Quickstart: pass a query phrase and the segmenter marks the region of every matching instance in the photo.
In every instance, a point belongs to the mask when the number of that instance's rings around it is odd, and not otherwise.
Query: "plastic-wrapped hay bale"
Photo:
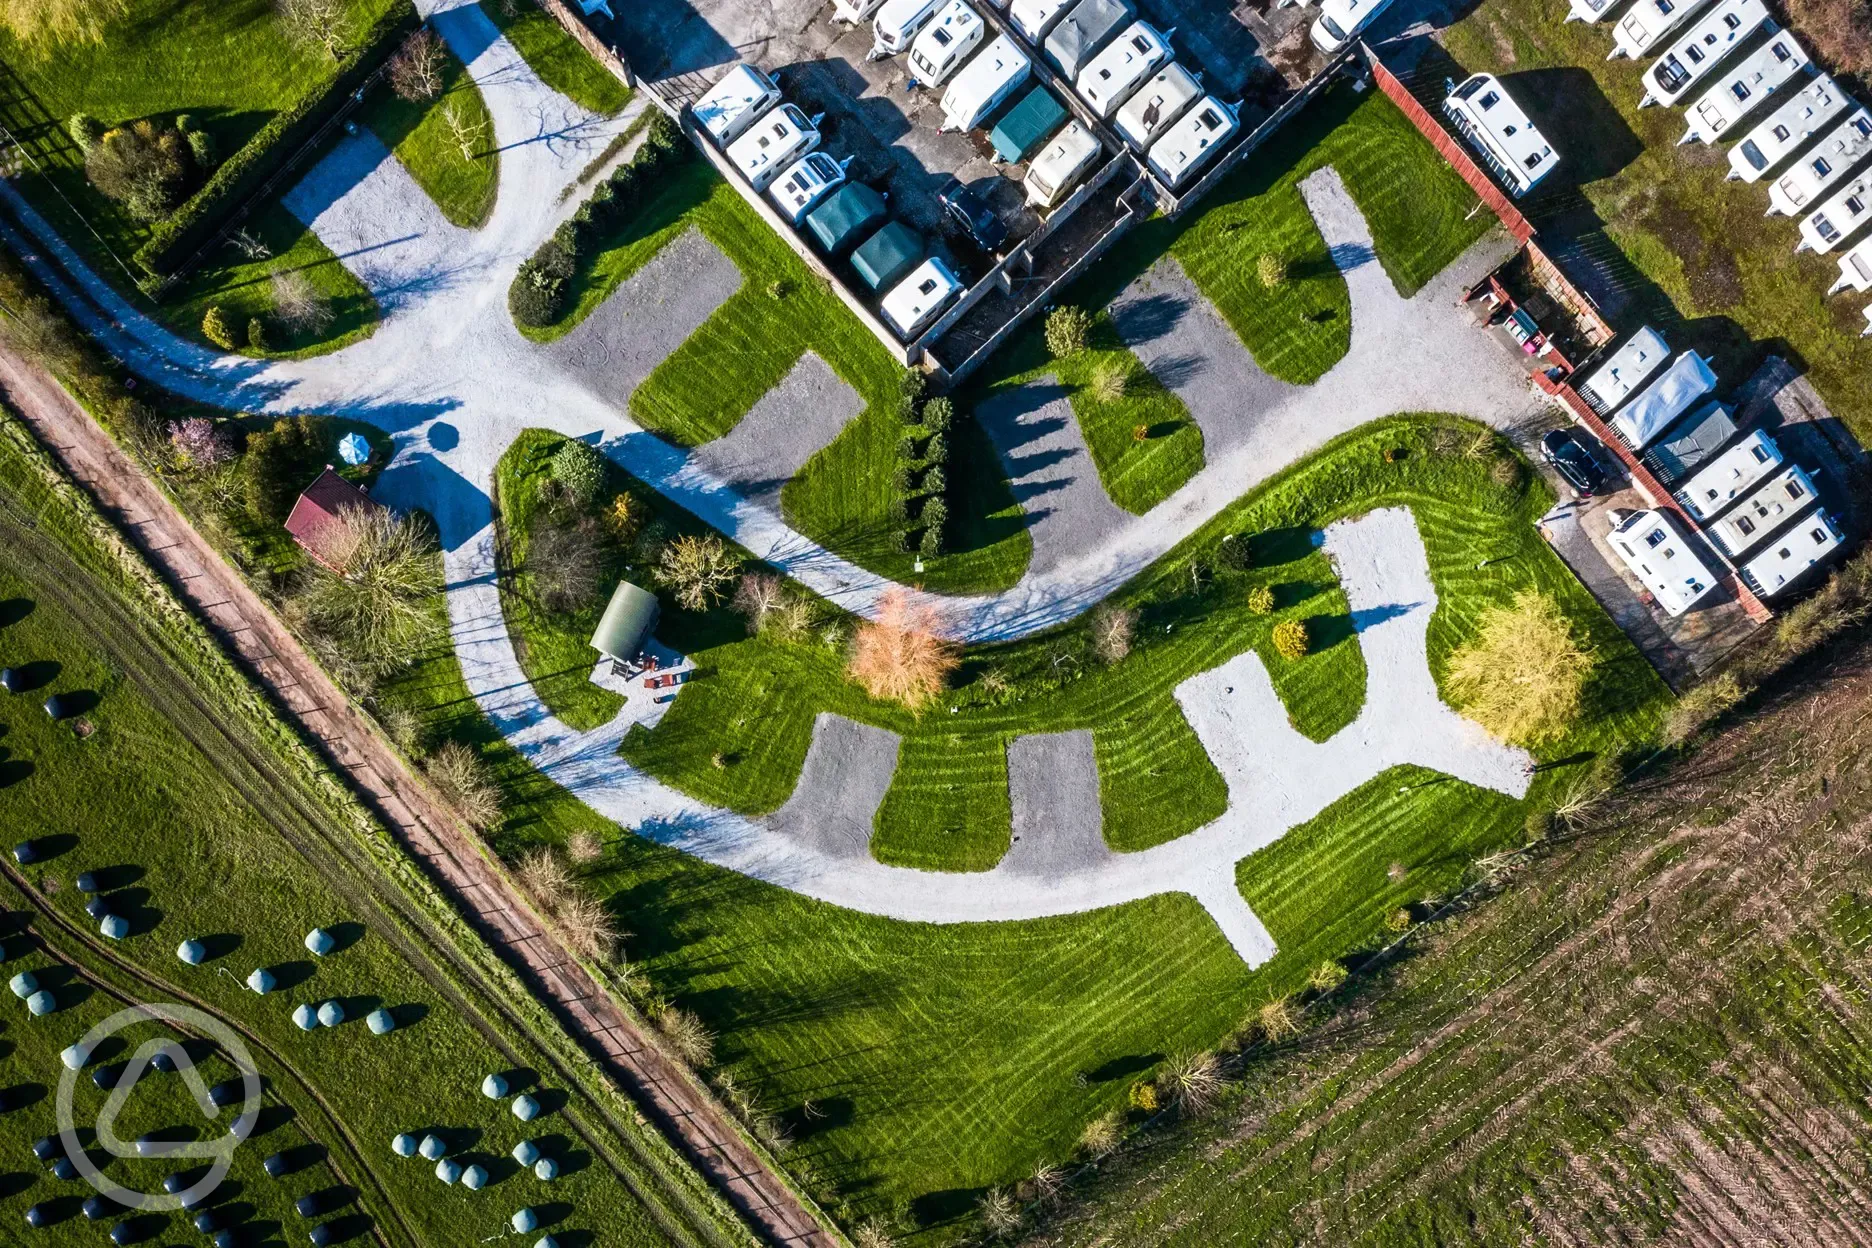
[[[28,1208],[25,1214],[25,1220],[30,1227],[37,1228],[42,1228],[53,1224],[55,1220],[53,1206],[47,1202],[41,1202]]]
[[[100,924],[100,931],[103,936],[112,940],[121,940],[127,938],[131,932],[131,925],[129,920],[120,915],[113,914],[105,916]]]
[[[557,1178],[559,1173],[558,1163],[552,1158],[542,1157],[533,1167],[536,1177],[544,1181],[551,1181]]]
[[[263,995],[270,993],[277,987],[277,977],[270,970],[263,968],[256,968],[247,978],[245,982],[247,987],[256,994]]]
[[[345,1013],[341,1004],[335,1000],[328,1000],[318,1007],[318,1019],[321,1025],[328,1028],[337,1026],[345,1021]]]
[[[311,1005],[302,1003],[292,1011],[292,1021],[303,1031],[309,1031],[317,1029],[320,1025],[319,1015]]]
[[[497,1074],[488,1074],[482,1082],[481,1089],[483,1096],[491,1100],[503,1099],[507,1094],[509,1087],[508,1081],[504,1076]]]
[[[87,1221],[102,1221],[112,1216],[117,1211],[114,1202],[108,1201],[101,1195],[93,1195],[84,1201],[82,1207],[83,1214]]]
[[[189,939],[182,942],[177,949],[177,958],[186,964],[193,966],[201,965],[207,958],[207,948],[201,941],[194,939]]]
[[[269,1178],[277,1179],[283,1176],[287,1170],[287,1163],[283,1153],[275,1153],[266,1158],[262,1166]]]
[[[78,892],[88,895],[97,894],[100,890],[100,885],[95,873],[87,871],[79,874],[76,879],[75,886]]]
[[[378,1035],[386,1035],[395,1029],[396,1025],[394,1017],[385,1009],[379,1008],[372,1011],[366,1018],[367,1025],[372,1033]]]
[[[548,1234],[543,1236],[535,1243],[534,1248],[559,1248],[558,1242],[552,1235]]]
[[[510,1225],[515,1233],[529,1233],[539,1228],[539,1217],[531,1207],[523,1207],[511,1216]]]
[[[486,1170],[478,1165],[468,1165],[461,1175],[461,1185],[469,1190],[477,1191],[485,1187],[489,1177]]]
[[[538,1145],[531,1140],[523,1140],[513,1148],[511,1155],[516,1162],[523,1166],[530,1167],[541,1157],[542,1153]]]
[[[391,1147],[396,1156],[403,1158],[409,1158],[416,1155],[419,1145],[415,1137],[409,1133],[400,1133],[393,1139]]]
[[[39,857],[38,849],[33,841],[28,840],[16,844],[12,851],[14,858],[19,865],[30,865],[36,862]]]
[[[9,987],[15,996],[23,1000],[28,998],[39,990],[39,983],[35,974],[31,972],[22,972],[12,977],[9,982]]]
[[[34,993],[27,998],[27,1006],[31,1014],[35,1016],[44,1016],[55,1012],[57,1008],[57,1001],[50,992],[42,990]]]
[[[81,1042],[70,1045],[61,1052],[61,1062],[67,1070],[78,1071],[88,1064],[91,1055],[89,1048]]]
[[[112,902],[106,896],[93,896],[86,902],[85,909],[87,913],[91,918],[100,920],[116,911]]]
[[[537,1100],[529,1095],[523,1095],[516,1097],[511,1106],[511,1113],[522,1122],[530,1122],[539,1116],[541,1108]]]
[[[437,1161],[446,1156],[447,1148],[445,1141],[433,1134],[429,1134],[422,1140],[419,1150],[422,1157],[427,1160]]]
[[[312,1228],[308,1238],[314,1248],[327,1248],[333,1241],[329,1224],[321,1224]]]
[[[452,1185],[458,1182],[462,1175],[463,1167],[457,1162],[451,1159],[443,1159],[436,1164],[435,1171],[436,1177],[445,1184]]]
[[[336,938],[322,928],[315,928],[306,935],[303,942],[306,949],[317,957],[327,956],[335,950],[337,943]]]

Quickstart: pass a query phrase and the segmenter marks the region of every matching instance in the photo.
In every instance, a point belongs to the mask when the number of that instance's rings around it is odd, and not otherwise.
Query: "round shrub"
[[[1256,615],[1267,615],[1272,614],[1276,606],[1274,593],[1271,587],[1266,585],[1257,585],[1250,590],[1246,600],[1249,611]]]
[[[1283,621],[1274,628],[1272,638],[1275,649],[1280,656],[1289,661],[1295,661],[1307,656],[1311,641],[1306,623],[1302,620],[1291,619]]]
[[[940,497],[932,497],[925,501],[919,514],[919,521],[926,526],[939,527],[947,522],[947,503]]]
[[[902,553],[910,553],[917,548],[917,539],[911,532],[904,530],[898,530],[895,534],[895,545],[897,550]]]
[[[926,462],[935,465],[946,463],[947,453],[946,441],[943,435],[937,434],[930,438],[923,451],[923,457]]]
[[[1049,313],[1044,324],[1044,338],[1049,351],[1055,358],[1071,357],[1085,350],[1092,323],[1092,316],[1082,308],[1072,305],[1062,305]]]
[[[201,326],[203,336],[212,344],[225,350],[233,350],[236,345],[236,338],[225,314],[219,305],[211,305],[205,313]]]
[[[898,494],[894,494],[889,499],[887,505],[887,516],[891,522],[900,524],[907,520],[909,512],[909,504],[905,496]]]
[[[953,421],[954,410],[952,401],[945,397],[930,400],[922,405],[922,425],[933,433],[945,433]]]
[[[551,477],[562,485],[572,502],[581,509],[589,507],[597,498],[605,483],[605,462],[600,453],[584,442],[568,440],[555,451],[550,462]]]
[[[924,557],[933,557],[942,553],[943,545],[943,529],[941,525],[932,524],[924,529],[919,546],[919,554]]]
[[[908,464],[900,462],[893,472],[892,481],[893,491],[899,494],[907,494],[915,491],[919,487],[918,472]]]
[[[1285,258],[1276,254],[1268,253],[1260,256],[1257,265],[1257,276],[1264,288],[1273,289],[1286,285],[1289,277],[1289,265]]]
[[[932,494],[940,494],[946,491],[946,478],[942,466],[932,466],[924,473],[920,488],[925,492]]]
[[[901,436],[898,445],[898,455],[901,461],[919,461],[922,457],[923,435],[919,429],[912,427]]]
[[[1225,536],[1216,546],[1214,561],[1216,565],[1226,570],[1239,571],[1247,570],[1253,566],[1253,553],[1249,538],[1244,534],[1231,534]]]
[[[183,132],[196,167],[204,173],[212,171],[219,162],[219,153],[211,134],[201,130],[191,129]]]

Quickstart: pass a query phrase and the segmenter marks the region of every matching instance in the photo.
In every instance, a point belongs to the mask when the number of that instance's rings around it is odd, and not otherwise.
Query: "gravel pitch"
[[[780,383],[764,395],[730,432],[694,451],[694,460],[744,496],[765,501],[777,508],[781,489],[815,453],[831,442],[864,408],[863,398],[815,353],[807,352]]]
[[[901,737],[890,731],[861,724],[831,713],[821,713],[815,721],[812,743],[795,791],[784,806],[769,819],[769,826],[779,835],[833,859],[870,860],[869,844],[878,810],[894,775]]]
[[[1115,856],[1103,840],[1099,782],[1091,730],[1021,736],[1010,743],[1007,750],[1014,841],[1001,866],[1009,872],[1052,878],[1096,867]]]
[[[1063,385],[1053,375],[998,393],[977,409],[978,419],[995,443],[1006,470],[1013,493],[1024,509],[1035,548],[1028,577],[1050,573],[1124,529],[1134,519],[1114,505],[1106,494]]]

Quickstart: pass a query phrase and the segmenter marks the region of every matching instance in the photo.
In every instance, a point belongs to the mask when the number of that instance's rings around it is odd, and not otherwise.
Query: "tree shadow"
[[[1314,553],[1323,542],[1324,534],[1309,526],[1284,526],[1252,535],[1248,539],[1251,564],[1256,567],[1271,567],[1299,561]]]
[[[1164,1060],[1165,1055],[1159,1052],[1144,1054],[1134,1054],[1114,1058],[1085,1073],[1085,1078],[1092,1083],[1107,1083],[1121,1080],[1148,1070]]]

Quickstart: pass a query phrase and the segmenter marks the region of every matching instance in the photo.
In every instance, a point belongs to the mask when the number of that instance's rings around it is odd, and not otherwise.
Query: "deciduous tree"
[[[1479,617],[1475,638],[1451,655],[1445,683],[1452,699],[1463,712],[1503,741],[1526,746],[1549,742],[1562,735],[1580,713],[1584,686],[1593,661],[1555,600],[1539,591],[1525,590],[1509,604],[1488,609]]]
[[[880,600],[877,617],[858,626],[848,670],[851,677],[873,697],[899,702],[913,710],[922,707],[939,694],[960,660],[957,646],[935,632],[935,611],[924,603],[912,603],[904,589],[893,587]]]

